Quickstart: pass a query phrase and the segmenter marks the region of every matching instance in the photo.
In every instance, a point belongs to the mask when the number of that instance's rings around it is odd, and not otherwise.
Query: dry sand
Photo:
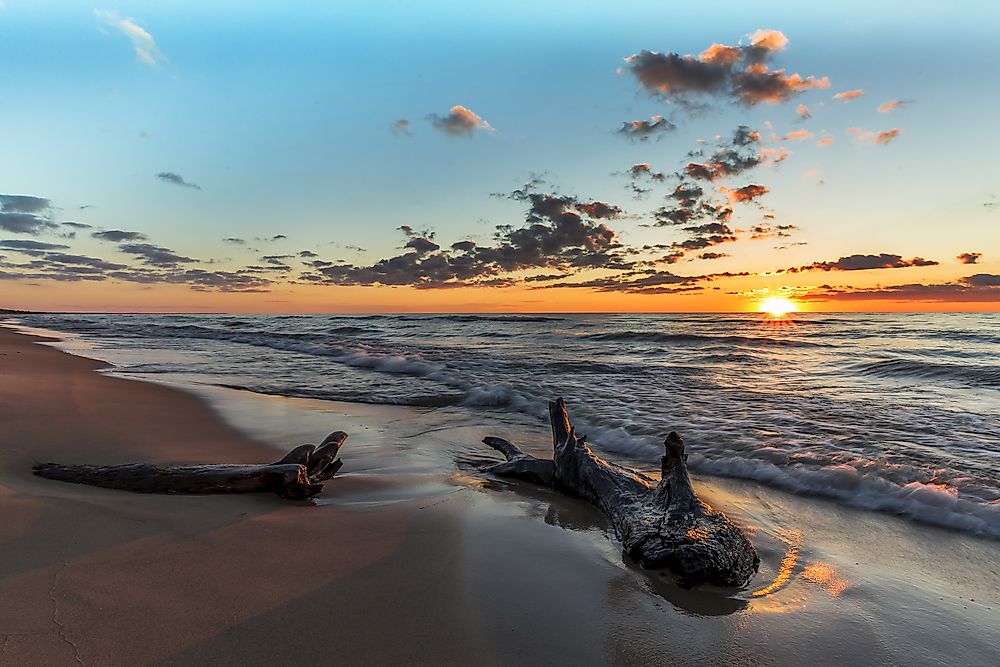
[[[598,514],[577,502],[526,485],[495,482],[476,472],[475,459],[492,455],[476,442],[489,432],[514,438],[542,454],[546,448],[544,424],[531,432],[512,426],[470,428],[467,414],[278,398],[207,387],[176,388],[100,374],[101,363],[39,345],[37,338],[0,330],[0,665],[298,664],[519,664],[1000,664],[1000,547],[997,543],[777,492],[752,484],[696,478],[696,489],[750,530],[765,562],[751,589],[738,595],[678,589],[663,577],[625,567]],[[111,463],[132,461],[263,462],[299,442],[314,441],[336,428],[352,433],[343,454],[346,466],[315,504],[291,504],[269,496],[147,496],[60,483],[32,477],[29,466],[38,461]]]

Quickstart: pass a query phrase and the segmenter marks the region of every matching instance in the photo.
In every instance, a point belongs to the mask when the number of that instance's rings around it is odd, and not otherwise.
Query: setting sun
[[[789,313],[797,311],[797,305],[790,300],[778,297],[769,297],[761,302],[759,306],[759,312],[767,313],[776,318],[782,317]]]

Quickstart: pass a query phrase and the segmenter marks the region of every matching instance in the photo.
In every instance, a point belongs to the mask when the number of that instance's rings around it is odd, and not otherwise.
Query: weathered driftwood
[[[297,447],[275,463],[259,465],[224,464],[178,465],[130,464],[105,466],[97,465],[65,465],[50,463],[35,465],[34,472],[38,476],[62,481],[146,493],[175,493],[198,494],[273,492],[284,498],[305,500],[323,491],[323,482],[333,477],[344,463],[336,457],[348,435],[338,430],[326,437],[319,446],[308,444]]]
[[[533,458],[507,440],[489,436],[483,441],[504,455],[507,461],[492,467],[490,471],[501,476],[525,479],[589,501],[609,517],[626,557],[649,569],[668,569],[678,575],[680,585],[691,586],[704,582],[727,587],[744,587],[758,568],[760,561],[755,549],[738,527],[695,495],[688,475],[683,442],[673,431],[665,440],[665,455],[661,458],[662,479],[658,482],[642,474],[606,461],[595,455],[585,442],[585,436],[577,437],[570,423],[564,401],[560,398],[549,404],[554,450],[554,460]]]

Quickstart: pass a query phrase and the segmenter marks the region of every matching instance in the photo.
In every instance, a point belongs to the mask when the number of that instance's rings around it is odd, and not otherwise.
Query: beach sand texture
[[[496,457],[478,441],[487,433],[511,438],[541,456],[549,447],[546,429],[472,428],[445,410],[402,408],[270,397],[212,387],[172,387],[100,374],[101,363],[37,344],[43,340],[0,328],[0,665],[291,664],[524,665],[677,664],[999,664],[1000,654],[1000,546],[997,542],[784,493],[747,482],[695,477],[695,489],[748,530],[764,561],[750,588],[740,594],[678,589],[665,577],[626,566],[597,512],[578,502],[528,485],[491,480],[477,472],[476,461]],[[266,462],[300,442],[315,441],[336,428],[352,434],[341,454],[346,465],[315,503],[290,503],[271,496],[151,496],[60,483],[33,477],[32,463]]]

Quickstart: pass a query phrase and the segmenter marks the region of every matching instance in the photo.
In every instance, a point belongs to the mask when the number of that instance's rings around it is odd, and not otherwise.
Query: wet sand
[[[696,490],[749,530],[764,562],[749,590],[738,593],[678,589],[666,577],[624,565],[601,517],[588,506],[527,485],[490,480],[477,466],[494,454],[478,442],[487,434],[508,436],[541,455],[548,449],[546,425],[516,421],[471,426],[475,417],[459,409],[426,410],[281,398],[190,384],[174,387],[107,375],[99,362],[38,345],[38,339],[0,328],[0,599],[0,665],[147,664],[587,664],[996,664],[1000,659],[1000,544],[727,479],[695,478]],[[315,503],[292,504],[270,496],[147,496],[60,483],[31,476],[34,462],[261,462],[338,428],[349,432],[342,471]]]

